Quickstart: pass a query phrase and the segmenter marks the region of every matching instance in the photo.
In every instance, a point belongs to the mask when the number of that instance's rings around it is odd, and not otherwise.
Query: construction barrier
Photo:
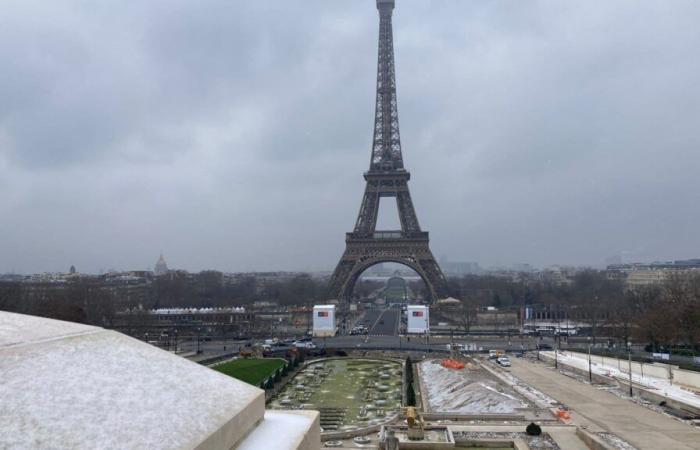
[[[464,364],[458,361],[451,359],[446,359],[442,361],[441,365],[444,367],[454,369],[462,369],[466,366]]]

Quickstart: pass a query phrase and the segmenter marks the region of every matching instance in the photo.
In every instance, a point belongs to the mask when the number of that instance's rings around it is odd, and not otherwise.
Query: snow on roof
[[[4,312],[0,312],[0,379],[1,419],[0,448],[138,448],[161,449],[193,448],[210,439],[231,447],[264,416],[264,391],[119,333],[89,326]]]

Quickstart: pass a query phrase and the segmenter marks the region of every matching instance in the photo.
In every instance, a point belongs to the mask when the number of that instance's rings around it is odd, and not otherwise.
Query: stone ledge
[[[262,421],[252,430],[236,448],[238,450],[255,450],[266,449],[287,450],[320,450],[320,415],[318,411],[302,410],[267,410]]]
[[[117,332],[49,319],[0,312],[0,339],[8,344],[0,347],[0,396],[5,414],[0,435],[0,448],[36,448],[59,447],[78,449],[113,448],[183,449],[202,448],[231,448],[262,420],[264,413],[264,391]]]

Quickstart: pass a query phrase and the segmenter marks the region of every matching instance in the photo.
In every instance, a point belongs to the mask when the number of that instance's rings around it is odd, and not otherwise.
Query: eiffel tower
[[[330,296],[345,301],[350,299],[355,284],[361,273],[370,267],[382,262],[395,262],[408,266],[419,274],[427,286],[431,300],[447,297],[447,285],[444,275],[430,250],[428,232],[421,230],[408,189],[410,174],[404,167],[401,148],[398,117],[393,44],[392,15],[396,0],[376,0],[380,20],[376,102],[373,142],[369,171],[365,172],[366,187],[354,231],[346,234],[346,248],[329,282]],[[376,231],[379,203],[381,197],[392,197],[396,200],[402,230]]]

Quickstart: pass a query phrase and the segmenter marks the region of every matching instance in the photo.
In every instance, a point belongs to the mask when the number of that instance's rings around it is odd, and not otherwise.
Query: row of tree
[[[578,273],[569,284],[553,284],[523,277],[518,281],[492,276],[468,276],[449,280],[452,295],[461,300],[458,313],[454,317],[467,332],[476,323],[478,310],[486,306],[517,309],[533,306],[537,309],[549,311],[553,317],[565,318],[589,324],[594,341],[599,336],[613,337],[626,342],[630,340],[649,343],[653,347],[678,344],[692,347],[700,343],[700,274],[680,272],[670,276],[664,283],[628,289],[622,281],[607,279],[605,272],[589,270]]]
[[[232,280],[225,280],[221,272],[206,271],[196,274],[176,272],[131,284],[123,284],[98,277],[73,277],[62,283],[44,283],[0,282],[0,310],[29,314],[77,322],[109,326],[113,324],[115,314],[119,311],[138,309],[227,307],[248,306],[259,300],[276,303],[282,306],[301,305],[307,306],[327,301],[327,280],[315,278],[307,274],[299,274],[289,278],[263,279],[252,276],[245,276]],[[377,283],[360,281],[356,286],[356,293],[367,295],[378,288]]]
[[[455,317],[467,331],[473,325],[479,308],[487,306],[516,309],[529,306],[548,308],[571,319],[588,323],[593,336],[613,336],[623,340],[634,339],[657,345],[676,343],[694,345],[700,341],[700,275],[690,276],[683,272],[672,276],[663,284],[628,290],[622,281],[607,279],[605,272],[589,270],[580,272],[568,284],[556,284],[522,276],[517,280],[502,277],[470,275],[448,280],[452,296],[461,300],[460,312]],[[99,278],[74,278],[63,284],[0,283],[0,309],[85,323],[110,326],[117,311],[138,307],[145,309],[169,307],[211,307],[244,306],[259,300],[273,301],[282,305],[309,305],[327,300],[326,281],[303,274],[277,280],[262,280],[252,276],[225,282],[221,272],[207,271],[198,274],[172,273],[135,287],[116,288]],[[376,283],[359,281],[355,294],[365,297],[378,288]]]
[[[105,289],[101,283],[88,279],[79,279],[60,286],[45,284],[0,283],[0,310],[40,316],[75,322],[102,325],[111,325],[116,311],[117,300],[112,291]]]

